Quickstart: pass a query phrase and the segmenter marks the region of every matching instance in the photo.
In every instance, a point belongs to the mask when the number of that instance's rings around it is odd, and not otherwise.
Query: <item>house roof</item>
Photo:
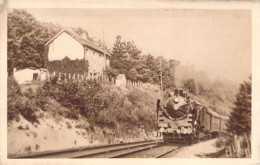
[[[80,36],[79,35],[74,33],[67,29],[64,29],[61,31],[46,43],[45,46],[49,45],[49,44],[64,32],[65,32],[71,36],[79,42],[84,46],[86,46],[102,53],[106,52],[105,53],[105,54],[110,56],[110,54],[106,51],[92,42],[84,39]]]

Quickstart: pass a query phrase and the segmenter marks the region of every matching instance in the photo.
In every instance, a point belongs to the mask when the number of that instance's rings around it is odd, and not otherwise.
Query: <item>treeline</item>
[[[162,81],[163,89],[167,90],[177,87],[182,87],[195,96],[208,106],[211,106],[219,110],[231,109],[231,102],[233,102],[234,96],[234,89],[233,85],[226,86],[228,83],[221,81],[211,83],[206,74],[187,69],[187,68],[180,66],[180,62],[173,60],[167,60],[161,56],[155,57],[150,54],[144,54],[133,41],[124,41],[120,35],[117,36],[113,47],[110,52],[111,52],[110,67],[106,69],[105,73],[110,77],[115,77],[119,74],[125,74],[127,79],[133,81],[149,82],[149,83],[161,85],[161,77]],[[50,23],[43,23],[36,20],[31,14],[24,10],[13,9],[8,15],[8,72],[11,73],[14,67],[21,69],[29,67],[33,67],[37,68],[46,67],[47,56],[44,44],[59,32],[64,27]],[[95,41],[88,33],[85,29],[79,27],[77,28],[72,28],[74,32],[86,39],[91,41],[108,50],[100,40]]]
[[[8,41],[7,39],[8,45],[8,72],[11,73],[14,67],[21,69],[29,67],[35,67],[37,68],[44,67],[45,57],[44,51],[45,52],[44,44],[62,29],[60,26],[49,23],[47,24],[38,22],[31,14],[24,10],[13,9],[12,12],[8,13]]]
[[[175,69],[179,62],[175,60],[167,60],[161,56],[156,58],[150,54],[142,54],[141,50],[133,42],[127,41],[122,40],[120,35],[116,37],[116,40],[112,50],[110,64],[111,67],[106,70],[106,74],[111,77],[115,77],[119,74],[125,74],[127,79],[134,81],[148,82],[154,84],[159,84],[160,86],[161,77],[162,75],[162,84],[164,89],[169,88],[175,88]]]
[[[30,13],[25,10],[12,9],[8,14],[8,40],[7,38],[8,46],[8,73],[12,72],[14,67],[21,69],[31,67],[40,68],[45,67],[47,58],[46,50],[44,45],[53,37],[64,28],[60,25],[51,23],[46,23],[37,21]],[[74,32],[86,39],[96,43],[98,45],[107,49],[100,40],[94,40],[94,38],[89,36],[87,31],[79,27],[75,28],[71,28]]]
[[[8,15],[8,72],[11,73],[14,67],[21,69],[31,67],[39,68],[46,67],[47,54],[44,45],[46,43],[60,31],[64,28],[62,26],[50,23],[45,23],[37,21],[31,14],[24,10],[13,9]],[[161,74],[162,72],[163,88],[171,88],[175,87],[175,77],[174,79],[175,69],[179,62],[174,60],[166,60],[161,56],[156,58],[149,54],[144,55],[133,42],[122,40],[121,36],[117,36],[115,43],[111,51],[105,46],[101,40],[95,40],[89,36],[87,30],[80,27],[75,28],[71,28],[74,32],[86,39],[96,43],[98,46],[102,47],[111,52],[111,67],[106,70],[106,74],[111,77],[115,77],[119,74],[125,74],[128,80],[146,82],[156,84],[160,84]]]
[[[251,156],[251,131],[252,113],[251,108],[252,102],[251,104],[252,98],[252,87],[251,76],[250,79],[240,84],[239,89],[236,94],[235,97],[234,105],[231,112],[228,123],[227,124],[227,128],[225,134],[225,136],[219,139],[218,144],[220,146],[224,146],[225,148],[225,157],[229,157],[238,158],[245,157],[250,158]]]

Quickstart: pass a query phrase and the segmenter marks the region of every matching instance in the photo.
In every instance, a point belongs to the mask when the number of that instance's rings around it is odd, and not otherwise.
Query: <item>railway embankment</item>
[[[225,153],[224,151],[224,147],[219,147],[217,144],[218,139],[210,139],[212,140],[202,141],[202,142],[186,146],[184,146],[181,148],[165,156],[165,158],[204,158],[211,158],[224,157]]]
[[[155,138],[156,130],[156,99],[163,97],[161,92],[152,90],[133,87],[119,87],[107,84],[100,84],[96,82],[89,82],[75,83],[69,82],[62,84],[52,84],[49,82],[38,84],[29,84],[21,86],[17,84],[11,77],[8,81],[8,155],[22,154],[40,152],[44,151],[78,147],[82,146],[117,143],[121,141],[128,142]]]

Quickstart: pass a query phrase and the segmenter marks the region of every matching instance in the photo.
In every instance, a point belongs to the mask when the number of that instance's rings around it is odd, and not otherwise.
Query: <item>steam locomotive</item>
[[[192,142],[206,137],[219,136],[217,135],[225,130],[226,122],[228,118],[220,115],[210,110],[204,106],[200,102],[191,99],[188,93],[181,89],[175,89],[174,93],[170,93],[170,95],[167,100],[165,105],[161,105],[160,100],[157,101],[157,111],[158,133],[162,135],[165,142],[182,142],[187,143]]]

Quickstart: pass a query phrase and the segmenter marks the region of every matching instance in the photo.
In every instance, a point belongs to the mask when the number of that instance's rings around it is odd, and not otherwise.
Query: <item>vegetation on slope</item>
[[[152,133],[156,128],[155,101],[156,99],[156,95],[137,89],[124,89],[124,91],[120,88],[109,85],[102,85],[95,81],[77,82],[66,82],[52,85],[51,82],[46,82],[34,90],[29,88],[23,92],[20,92],[20,87],[12,78],[8,78],[8,115],[9,121],[19,117],[20,114],[26,119],[32,123],[37,122],[44,112],[47,111],[54,110],[48,105],[51,100],[55,100],[62,106],[66,108],[66,111],[59,111],[60,115],[73,120],[77,120],[80,118],[84,118],[88,121],[90,129],[94,127],[107,128],[114,131],[115,136],[124,136],[131,135],[140,136],[137,134],[142,125],[148,135]]]

